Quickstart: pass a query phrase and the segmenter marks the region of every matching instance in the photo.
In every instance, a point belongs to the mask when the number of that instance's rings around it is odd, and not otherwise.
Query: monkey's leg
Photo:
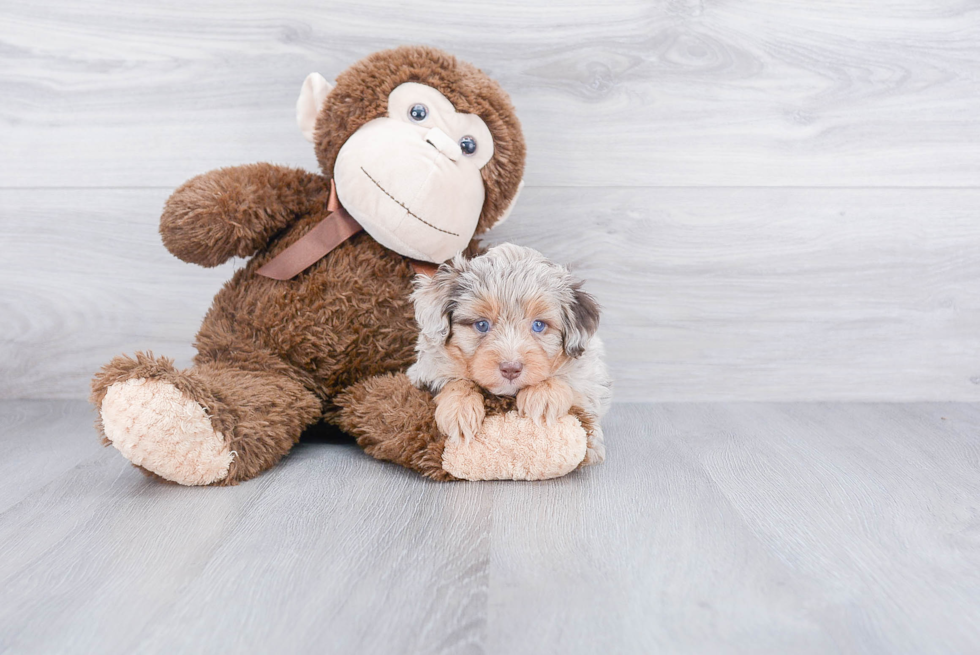
[[[280,460],[298,440],[303,429],[322,417],[322,405],[318,398],[295,381],[280,373],[248,371],[217,362],[203,364],[181,371],[175,369],[171,360],[137,352],[136,358],[118,357],[103,367],[93,380],[91,399],[100,413],[97,423],[106,445],[112,445],[137,466],[164,479],[186,485],[230,485],[254,477]]]
[[[586,417],[580,418],[574,413],[561,417],[553,426],[541,425],[530,419],[519,417],[514,409],[514,399],[485,395],[486,420],[474,439],[448,439],[439,432],[434,419],[435,404],[430,394],[415,388],[403,373],[378,376],[364,380],[343,391],[334,400],[341,410],[329,419],[357,439],[358,444],[373,457],[402,465],[435,480],[541,480],[564,475],[578,467],[586,455]]]
[[[431,395],[414,387],[404,373],[375,376],[359,382],[342,391],[334,400],[341,410],[330,419],[343,430],[354,437],[359,445],[371,456],[407,467],[435,480],[446,481],[457,479],[443,469],[443,454],[445,439],[436,426],[434,417],[435,405]]]

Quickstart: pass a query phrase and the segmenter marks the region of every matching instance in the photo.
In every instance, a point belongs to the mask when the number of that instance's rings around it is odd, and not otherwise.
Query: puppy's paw
[[[604,444],[600,441],[594,441],[590,438],[588,441],[586,455],[582,463],[583,466],[588,466],[602,463],[605,459],[605,451]]]
[[[470,381],[453,381],[446,385],[435,398],[436,407],[435,414],[435,421],[441,432],[451,439],[460,439],[467,440],[473,438],[480,429],[485,417],[484,398]]]
[[[517,393],[516,402],[519,416],[530,418],[538,424],[554,425],[558,418],[567,414],[573,401],[573,394],[571,388],[564,382],[551,378],[538,384],[523,388]]]

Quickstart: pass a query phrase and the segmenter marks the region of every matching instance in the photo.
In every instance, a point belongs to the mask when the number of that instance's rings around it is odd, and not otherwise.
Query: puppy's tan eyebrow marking
[[[454,236],[460,236],[459,234],[448,231],[433,225],[412,212],[408,207],[398,200],[383,188],[378,181],[373,178],[363,167],[360,167],[362,171],[382,192],[405,210],[410,215],[431,228],[444,233]]]
[[[525,315],[529,318],[543,321],[550,327],[556,325],[557,312],[553,303],[543,296],[535,296],[525,301],[524,306]]]
[[[495,322],[499,320],[501,312],[501,306],[497,298],[480,298],[469,304],[466,308],[467,312],[488,320]]]

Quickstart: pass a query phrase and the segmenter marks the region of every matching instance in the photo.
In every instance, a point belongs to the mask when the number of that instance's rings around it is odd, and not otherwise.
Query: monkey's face
[[[323,175],[334,179],[341,203],[375,240],[402,255],[441,264],[468,246],[474,235],[484,233],[507,217],[521,189],[526,149],[519,122],[508,95],[481,70],[440,50],[423,46],[404,46],[371,54],[338,75],[334,86],[316,73],[307,78],[297,105],[297,118],[304,135],[313,143]]]
[[[340,148],[333,170],[339,199],[345,208],[382,245],[414,258],[438,263],[444,261],[467,246],[474,233],[484,204],[485,192],[481,170],[493,157],[494,145],[490,131],[482,119],[473,114],[458,113],[452,103],[435,88],[410,81],[400,85],[388,95],[387,114],[363,124]]]

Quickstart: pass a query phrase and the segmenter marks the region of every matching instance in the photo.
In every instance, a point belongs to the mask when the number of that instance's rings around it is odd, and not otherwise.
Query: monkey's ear
[[[449,338],[454,299],[460,274],[466,262],[462,255],[458,255],[450,262],[441,264],[432,276],[421,274],[417,275],[414,281],[415,288],[411,297],[414,303],[416,321],[424,338],[430,341],[443,343]]]
[[[593,296],[581,290],[582,282],[577,282],[572,285],[573,295],[572,301],[563,308],[562,315],[563,327],[562,331],[564,350],[569,357],[577,358],[583,354],[589,341],[598,329],[600,310],[599,306]]]
[[[318,73],[310,73],[304,81],[296,106],[296,114],[299,127],[304,137],[312,143],[314,139],[314,130],[317,117],[324,100],[334,86]]]

